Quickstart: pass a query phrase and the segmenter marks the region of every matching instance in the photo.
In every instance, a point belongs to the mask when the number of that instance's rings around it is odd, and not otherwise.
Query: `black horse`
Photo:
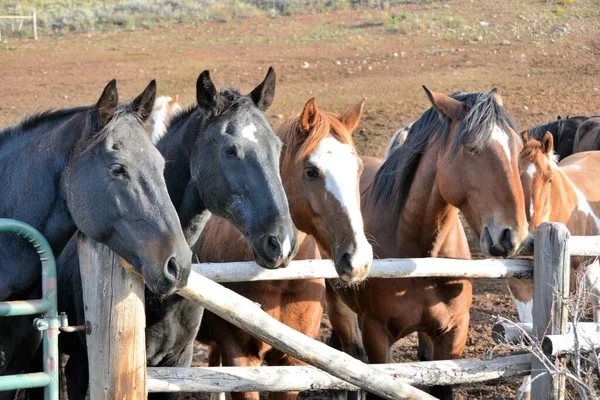
[[[93,105],[40,113],[0,132],[0,216],[24,221],[38,229],[48,240],[55,254],[60,254],[69,239],[78,229],[94,239],[107,245],[134,266],[144,277],[150,289],[158,295],[170,294],[186,283],[191,267],[191,251],[185,240],[176,212],[169,198],[163,174],[164,159],[146,138],[144,123],[152,108],[157,87],[154,81],[132,102],[119,105],[116,83],[113,79],[105,88],[97,103]],[[40,296],[41,268],[38,255],[29,243],[15,235],[0,234],[0,301],[27,299]],[[23,371],[40,342],[40,332],[34,330],[31,323],[32,317],[0,318],[0,374],[13,374]],[[2,392],[0,398],[8,398],[12,393]]]
[[[200,75],[197,82],[197,104],[174,118],[165,137],[156,145],[167,161],[165,176],[170,196],[178,211],[186,237],[190,244],[194,244],[211,212],[231,221],[252,244],[256,262],[264,268],[275,268],[287,265],[297,251],[297,239],[279,173],[279,157],[282,143],[271,129],[263,114],[272,102],[275,88],[275,73],[270,68],[265,80],[247,96],[233,89],[217,91],[207,70]],[[201,321],[203,309],[195,303],[178,296],[157,296],[146,291],[146,341],[148,366],[190,366],[193,354],[193,342]],[[58,260],[59,276],[59,309],[77,317],[78,323],[84,322],[81,297],[81,282],[75,242],[69,244]],[[66,367],[69,399],[84,398],[88,383],[85,335],[80,335],[80,340],[74,340],[73,335],[61,334],[61,351],[71,355]],[[153,394],[152,398],[177,398],[172,394]]]
[[[534,127],[528,129],[528,137],[539,140],[543,138],[546,132],[551,132],[554,140],[554,150],[561,160],[573,153],[573,149],[576,133],[580,125],[592,117],[584,116],[576,116],[564,118],[563,119],[559,116],[557,120],[552,122]]]

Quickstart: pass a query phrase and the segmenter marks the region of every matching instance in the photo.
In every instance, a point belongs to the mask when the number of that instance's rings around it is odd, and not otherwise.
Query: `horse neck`
[[[4,143],[0,151],[0,164],[4,166],[0,175],[0,186],[4,189],[0,201],[0,216],[17,219],[28,223],[40,231],[49,242],[55,254],[59,254],[77,228],[68,209],[64,192],[67,183],[63,179],[63,172],[73,149],[81,138],[79,133],[81,121],[71,119],[67,121],[62,121],[52,129],[46,125],[44,129],[34,128],[33,132],[25,132],[18,134],[9,142]],[[34,199],[26,200],[32,195]],[[31,167],[35,162],[35,168]]]
[[[364,213],[366,231],[373,236],[378,248],[375,252],[379,258],[398,257],[422,257],[426,256],[439,257],[469,257],[468,248],[453,246],[456,240],[461,241],[464,235],[458,216],[458,209],[451,205],[443,199],[438,189],[437,182],[437,162],[439,151],[439,146],[434,144],[421,157],[410,188],[408,197],[398,220],[390,224],[381,222],[390,211],[382,208],[377,211],[372,209]],[[363,209],[371,207],[371,202],[365,202]]]
[[[199,122],[195,112],[187,117],[186,121],[179,124],[175,127],[170,127],[162,139],[158,142],[156,146],[165,159],[165,169],[164,174],[169,195],[176,209],[178,210],[184,197],[188,184],[191,179],[190,163],[191,161],[191,151],[197,139],[197,131],[199,128]]]
[[[564,171],[557,165],[553,165],[552,168],[553,173],[549,203],[549,216],[544,221],[560,222],[567,226],[573,235],[598,234],[600,229],[600,220],[596,215],[588,202],[584,193],[575,185]],[[593,219],[592,229],[587,229],[587,223],[589,218]]]

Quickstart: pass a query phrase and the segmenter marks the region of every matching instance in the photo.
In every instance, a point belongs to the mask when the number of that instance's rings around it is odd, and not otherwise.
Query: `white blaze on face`
[[[256,134],[257,130],[256,126],[252,123],[250,123],[250,124],[244,127],[241,132],[243,137],[253,142],[257,143],[257,141]]]
[[[492,130],[491,139],[495,141],[501,145],[507,157],[508,162],[512,167],[512,157],[510,147],[508,134],[503,130],[496,124],[495,124]]]
[[[282,245],[282,256],[287,258],[290,254],[291,250],[291,244],[289,236],[286,235],[286,237]]]
[[[531,178],[532,183],[537,169],[535,164],[531,163],[528,167],[526,171],[527,175]],[[530,218],[533,218],[534,212],[534,208],[533,191],[530,196]],[[532,185],[533,187],[533,182]]]
[[[372,261],[372,248],[366,239],[364,232],[362,216],[357,195],[357,187],[358,181],[357,176],[359,166],[357,156],[353,153],[352,148],[349,144],[344,144],[332,137],[323,139],[308,160],[320,169],[324,175],[326,190],[337,199],[346,212],[350,222],[357,248],[351,259],[352,266],[362,267]]]

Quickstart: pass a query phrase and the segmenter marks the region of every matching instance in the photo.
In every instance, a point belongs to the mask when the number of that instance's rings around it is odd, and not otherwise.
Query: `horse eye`
[[[477,148],[473,146],[470,146],[466,145],[465,148],[468,153],[472,155],[477,154]]]
[[[235,157],[237,154],[237,150],[235,146],[229,146],[231,147],[227,147],[223,150],[225,155],[225,156],[230,157],[228,158]]]
[[[305,171],[306,176],[310,178],[311,179],[318,179],[319,177],[319,171],[314,168],[307,168]]]
[[[126,172],[125,168],[123,165],[119,164],[111,164],[109,167],[110,172],[115,176],[120,176],[125,174]]]

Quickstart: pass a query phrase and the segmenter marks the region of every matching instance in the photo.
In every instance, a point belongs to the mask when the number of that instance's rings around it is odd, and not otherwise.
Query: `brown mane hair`
[[[293,119],[289,119],[281,126],[277,129],[276,133],[281,139],[284,144],[281,160],[283,169],[287,168],[290,163],[301,163],[312,153],[324,138],[330,135],[342,143],[354,146],[351,133],[339,120],[335,114],[328,112],[318,110],[317,122],[310,132],[306,133],[302,130],[300,116]]]

